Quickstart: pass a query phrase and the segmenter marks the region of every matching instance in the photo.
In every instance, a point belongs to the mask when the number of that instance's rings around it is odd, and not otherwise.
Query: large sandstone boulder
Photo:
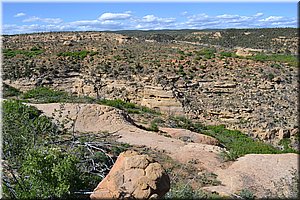
[[[169,191],[170,187],[170,180],[168,176],[165,171],[159,163],[155,162],[152,158],[147,155],[140,155],[134,151],[127,151],[120,154],[116,162],[107,176],[102,180],[94,191],[91,195],[90,198],[94,200],[99,199],[121,199],[125,198],[130,199],[140,199],[159,198]]]

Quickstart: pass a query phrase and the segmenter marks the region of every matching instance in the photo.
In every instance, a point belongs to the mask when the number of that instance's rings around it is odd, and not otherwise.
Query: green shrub
[[[273,73],[269,73],[268,75],[268,79],[271,81],[275,76]]]
[[[243,198],[244,199],[254,199],[255,196],[254,195],[250,190],[246,189],[242,189],[239,193],[239,196]]]
[[[14,96],[18,96],[22,93],[17,89],[4,83],[3,84],[3,98],[5,98]]]
[[[32,89],[24,93],[22,97],[25,99],[34,99],[39,100],[39,102],[47,103],[60,102],[64,102],[68,99],[68,95],[66,92],[53,90],[49,88],[45,87],[38,87],[33,89]]]
[[[219,140],[219,142],[223,144],[227,149],[230,153],[229,156],[233,159],[242,156],[246,154],[254,154],[252,153],[261,154],[269,154],[280,153],[281,151],[272,146],[261,141],[256,141],[254,140],[250,137],[244,134],[237,130],[231,130],[225,129],[225,126],[221,125],[217,126],[209,126],[205,127],[208,129],[202,131],[202,133],[212,136]]]
[[[171,187],[169,191],[164,197],[164,199],[213,199],[220,198],[220,196],[218,195],[206,192],[200,189],[194,189],[188,184],[184,184],[181,182],[179,183],[174,184],[176,185],[171,185]]]
[[[152,131],[157,132],[159,131],[158,126],[156,123],[157,122],[152,121],[149,128],[147,128],[148,131]]]
[[[92,190],[104,178],[96,174],[90,173],[91,164],[91,160],[97,163],[98,170],[102,173],[102,168],[106,174],[112,164],[112,160],[104,153],[100,151],[92,151],[86,147],[84,141],[93,141],[93,145],[96,145],[93,137],[88,135],[80,141],[76,141],[70,146],[70,134],[58,130],[58,126],[52,123],[48,117],[41,115],[41,112],[34,107],[25,105],[19,101],[13,100],[5,100],[3,103],[3,117],[2,121],[3,125],[3,159],[6,163],[5,170],[11,172],[3,174],[5,180],[2,184],[4,198],[18,198],[22,199],[33,198],[43,198],[74,197],[73,191],[83,190]],[[128,146],[121,145],[119,152]]]
[[[58,56],[68,57],[67,56],[77,59],[81,59],[81,60],[85,58],[88,55],[93,56],[99,53],[97,52],[90,51],[82,50],[84,51],[68,52],[61,52],[56,55]]]
[[[41,112],[35,108],[31,106],[27,106],[23,104],[19,101],[9,100],[3,101],[3,151],[4,159],[8,160],[13,164],[18,165],[23,159],[28,149],[33,148],[34,145],[38,143],[42,136],[48,133],[56,133],[56,128],[47,117],[40,117]]]
[[[220,155],[224,162],[225,161],[235,161],[239,156],[236,151],[235,151],[231,149],[230,148],[229,152],[223,151],[220,153]]]
[[[298,63],[297,56],[286,54],[268,54],[260,53],[253,56],[248,56],[245,58],[252,59],[258,61],[271,61],[283,63],[287,63],[294,67],[298,66]]]
[[[4,49],[3,51],[3,55],[6,57],[10,58],[14,57],[19,54],[24,55],[27,57],[31,58],[41,54],[43,53],[43,50],[41,50],[36,47],[34,48],[33,48],[29,51],[24,50],[20,50]]]
[[[234,57],[235,54],[231,52],[220,52],[220,55],[223,57]]]
[[[70,194],[76,190],[79,183],[79,179],[78,176],[79,172],[76,166],[78,159],[74,156],[68,153],[64,152],[58,148],[39,148],[37,149],[31,149],[28,153],[21,167],[20,171],[23,177],[23,188],[20,188],[17,184],[16,191],[19,198],[56,198],[65,197]]]
[[[205,48],[201,50],[196,53],[198,56],[201,55],[205,56],[204,57],[204,58],[209,59],[213,58],[215,56],[216,50],[215,48]]]

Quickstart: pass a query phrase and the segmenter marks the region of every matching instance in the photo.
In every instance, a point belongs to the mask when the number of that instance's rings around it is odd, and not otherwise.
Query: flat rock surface
[[[249,154],[239,158],[239,159],[226,169],[220,169],[214,172],[218,175],[218,178],[224,186],[217,186],[209,187],[208,190],[224,193],[231,194],[246,189],[254,193],[258,198],[271,197],[278,197],[278,191],[282,191],[281,197],[289,197],[291,192],[288,185],[292,185],[296,183],[292,183],[293,172],[298,174],[299,155],[290,153],[286,154]]]
[[[90,132],[97,133],[107,131],[118,137],[117,141],[130,144],[148,147],[158,151],[164,152],[176,160],[185,163],[196,160],[198,169],[205,169],[211,171],[218,169],[222,165],[218,158],[218,153],[222,152],[222,148],[214,145],[186,142],[178,139],[166,137],[155,132],[146,131],[138,128],[127,121],[122,114],[122,111],[111,107],[95,104],[74,104],[68,103],[64,104],[54,103],[49,104],[29,104],[36,107],[40,110],[43,111],[46,116],[53,117],[57,120],[62,121],[68,117],[75,120],[74,130],[81,132]]]

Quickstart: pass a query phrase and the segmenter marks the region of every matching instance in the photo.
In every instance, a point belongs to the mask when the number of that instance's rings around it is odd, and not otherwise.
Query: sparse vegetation
[[[219,199],[222,197],[216,194],[206,192],[200,189],[193,189],[190,184],[177,183],[176,185],[171,188],[169,192],[165,195],[164,199]]]
[[[88,55],[93,56],[99,53],[96,52],[83,50],[83,51],[67,52],[61,52],[57,54],[57,56],[70,57],[77,59],[81,59],[81,60],[88,56]]]
[[[222,51],[221,53],[220,51],[220,56],[223,57],[236,57],[237,55],[236,54],[232,52],[228,52]]]
[[[242,198],[245,199],[254,199],[255,195],[254,197],[253,191],[252,193],[251,191],[247,189],[244,189],[240,191],[238,195]]]
[[[293,153],[297,152],[296,150],[289,148],[284,150],[280,150],[270,145],[258,140],[255,140],[248,136],[237,130],[232,130],[226,129],[224,125],[212,126],[205,126],[199,123],[194,123],[190,120],[184,117],[173,117],[171,118],[176,127],[184,128],[193,131],[211,136],[217,139],[229,152],[224,152],[220,155],[226,160],[233,160],[246,154],[271,154],[292,152]]]
[[[298,63],[297,57],[293,55],[287,54],[266,54],[260,53],[253,56],[249,56],[245,58],[252,59],[258,61],[271,61],[283,63],[287,63],[292,66],[297,67]],[[274,65],[277,66],[279,65]]]
[[[215,57],[216,49],[212,48],[205,48],[195,53],[198,55],[202,55],[205,57],[203,58],[210,59]]]
[[[67,98],[68,100],[68,95],[66,92],[60,91],[56,91],[46,87],[39,87],[32,89],[24,93],[23,96],[24,99],[35,99],[39,101],[40,102],[47,103],[60,102],[64,102]]]
[[[27,57],[31,58],[35,56],[39,55],[43,53],[43,50],[40,49],[36,47],[31,48],[28,52],[28,50],[17,50],[7,49],[3,49],[3,55],[8,58],[11,58],[16,56],[17,55],[23,55]]]

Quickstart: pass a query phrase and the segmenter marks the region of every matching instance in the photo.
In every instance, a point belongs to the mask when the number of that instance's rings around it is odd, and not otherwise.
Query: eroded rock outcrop
[[[163,112],[171,114],[182,114],[183,112],[183,108],[181,104],[174,96],[171,90],[167,91],[160,87],[145,86],[144,91],[144,97],[141,102],[141,105],[149,107],[154,109],[158,109]]]
[[[163,196],[170,188],[170,181],[169,177],[161,165],[153,160],[152,158],[147,155],[140,155],[134,151],[127,151],[120,154],[116,162],[112,168],[110,172],[99,184],[90,197],[92,200],[103,199],[121,199],[125,198],[134,199],[140,199],[159,198]]]

